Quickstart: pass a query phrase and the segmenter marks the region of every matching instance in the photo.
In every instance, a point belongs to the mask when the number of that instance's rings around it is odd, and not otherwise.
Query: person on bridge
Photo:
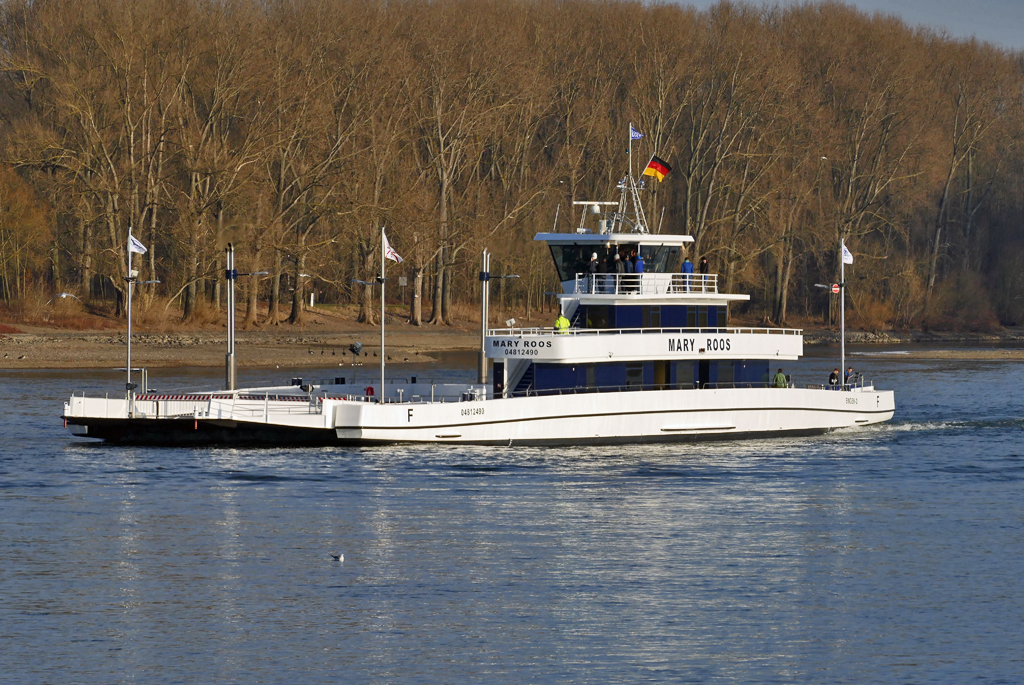
[[[570,327],[571,323],[569,319],[565,317],[564,313],[560,313],[559,317],[557,318],[555,323],[555,327],[560,334],[567,334],[567,332]]]
[[[773,379],[772,386],[776,388],[784,388],[788,387],[788,381],[781,368],[780,368],[776,374]]]
[[[687,256],[682,265],[681,270],[684,275],[683,277],[686,291],[690,291],[692,288],[692,282],[694,270],[694,265]]]
[[[589,276],[589,283],[587,287],[587,290],[591,295],[597,291],[596,285],[599,269],[598,256],[596,252],[591,254],[591,258],[587,265],[587,272]]]

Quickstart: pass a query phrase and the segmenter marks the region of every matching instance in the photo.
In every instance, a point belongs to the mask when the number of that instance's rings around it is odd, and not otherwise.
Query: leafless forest
[[[656,152],[674,171],[645,195],[652,226],[695,237],[690,257],[707,256],[729,290],[753,293],[745,315],[774,324],[828,314],[830,296],[813,285],[837,280],[837,242],[843,237],[857,259],[847,271],[850,315],[855,324],[876,329],[925,327],[979,329],[1024,321],[1023,55],[912,28],[891,17],[871,17],[838,3],[772,9],[723,3],[704,13],[673,5],[621,2],[477,0],[398,1],[297,0],[0,0],[0,298],[10,315],[64,292],[122,315],[127,229],[149,247],[140,268],[139,305],[189,320],[211,319],[224,304],[222,236],[234,236],[239,272],[268,271],[268,276],[239,278],[240,320],[249,326],[301,321],[311,288],[327,302],[357,304],[363,320],[374,318],[375,293],[351,280],[373,278],[379,265],[378,227],[383,224],[405,263],[389,268],[389,277],[406,276],[412,323],[451,323],[460,304],[475,302],[478,252],[491,248],[493,272],[520,274],[491,297],[496,305],[523,312],[535,310],[556,284],[549,256],[530,240],[537,231],[571,229],[573,199],[606,199],[626,168],[628,122],[646,135],[634,147],[635,163]]]

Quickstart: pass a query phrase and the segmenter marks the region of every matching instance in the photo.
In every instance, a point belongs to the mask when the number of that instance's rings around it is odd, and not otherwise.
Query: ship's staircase
[[[516,384],[513,393],[516,395],[526,395],[533,389],[534,379],[534,367],[533,363],[528,363],[526,368],[519,380]]]

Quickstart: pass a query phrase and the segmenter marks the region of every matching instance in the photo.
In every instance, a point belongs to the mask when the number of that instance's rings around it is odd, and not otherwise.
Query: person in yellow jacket
[[[564,313],[560,313],[559,317],[557,318],[555,323],[555,327],[560,334],[566,334],[571,324],[568,318],[565,317]]]

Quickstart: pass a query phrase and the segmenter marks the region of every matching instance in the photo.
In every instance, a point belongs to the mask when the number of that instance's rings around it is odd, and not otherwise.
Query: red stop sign
[[[832,284],[831,288],[832,292],[832,293],[837,294],[840,292],[840,286],[837,284]]]

